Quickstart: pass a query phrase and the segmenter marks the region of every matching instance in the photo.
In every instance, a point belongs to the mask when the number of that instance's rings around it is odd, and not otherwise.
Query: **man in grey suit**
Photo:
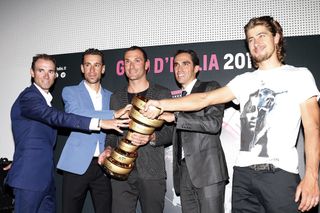
[[[165,125],[160,129],[156,130],[152,135],[145,135],[137,133],[133,133],[131,142],[135,145],[141,146],[138,150],[138,158],[136,159],[134,168],[127,180],[123,181],[111,179],[112,189],[112,213],[135,213],[138,199],[143,213],[162,213],[164,208],[166,185],[166,177],[164,153],[164,144],[171,144],[172,134],[172,127]],[[146,76],[150,63],[145,52],[142,48],[136,46],[132,46],[125,51],[124,56],[124,63],[126,76],[128,80],[128,84],[111,95],[110,109],[117,110],[127,105],[136,94],[150,99],[157,99],[170,98],[171,94],[168,89],[148,81]],[[116,147],[118,142],[124,136],[117,134],[108,134],[106,140],[112,147]],[[102,156],[110,151],[110,147],[105,150]],[[99,162],[101,163],[101,156]]]
[[[175,124],[173,139],[173,174],[174,186],[176,194],[180,195],[182,208],[183,213],[207,213],[215,212],[224,213],[224,202],[225,186],[228,182],[228,175],[226,161],[219,137],[223,120],[224,106],[223,104],[210,106],[198,111],[186,112],[165,113],[159,117],[169,122],[174,122]],[[199,69],[199,58],[193,50],[178,50],[174,57],[174,72],[176,80],[181,86],[182,90],[182,95],[213,90],[221,86],[215,81],[209,82],[202,82],[196,79]]]

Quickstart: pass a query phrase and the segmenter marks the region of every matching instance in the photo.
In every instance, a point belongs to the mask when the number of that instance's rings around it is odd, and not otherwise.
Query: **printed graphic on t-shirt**
[[[242,130],[241,133],[241,151],[257,152],[257,156],[262,157],[269,157],[267,145],[268,141],[268,132],[269,128],[267,120],[268,116],[272,111],[276,103],[276,96],[280,95],[288,91],[284,91],[276,92],[268,88],[262,88],[249,95],[249,98],[245,105],[240,117]]]

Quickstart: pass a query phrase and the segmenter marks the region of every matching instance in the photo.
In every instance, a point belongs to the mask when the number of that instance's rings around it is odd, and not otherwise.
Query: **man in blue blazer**
[[[97,163],[97,158],[104,149],[106,134],[103,132],[81,132],[73,131],[68,138],[61,155],[58,163],[57,168],[64,170],[63,175],[63,200],[62,204],[63,212],[68,213],[77,213],[82,211],[83,205],[88,191],[90,191],[93,204],[96,213],[111,213],[111,205],[112,199],[110,178],[106,176],[101,168]],[[77,85],[65,87],[62,92],[63,100],[65,104],[65,111],[71,113],[92,117],[97,117],[101,119],[112,119],[114,115],[117,119],[122,110],[118,111],[109,110],[111,92],[101,87],[100,81],[105,71],[104,57],[102,51],[95,49],[88,49],[83,53],[82,58],[81,70],[85,79]]]
[[[53,150],[56,140],[57,132],[56,127],[64,127],[82,130],[83,131],[100,131],[100,128],[107,129],[114,129],[121,131],[118,127],[127,125],[115,120],[100,120],[97,118],[91,118],[68,113],[61,112],[51,106],[52,97],[49,91],[56,77],[56,65],[54,57],[44,54],[34,56],[30,71],[33,84],[22,92],[16,100],[12,107],[11,112],[12,129],[15,145],[15,150],[12,165],[7,177],[7,184],[13,188],[15,199],[15,213],[56,212],[55,197],[54,172]]]

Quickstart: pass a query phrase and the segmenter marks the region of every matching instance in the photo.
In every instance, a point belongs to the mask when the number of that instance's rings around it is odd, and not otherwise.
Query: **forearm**
[[[208,106],[211,105],[226,103],[234,99],[235,97],[234,95],[229,88],[225,86],[218,89],[216,89],[201,93],[194,93],[187,96],[180,98],[159,100],[160,108],[164,110],[165,111],[196,111]]]
[[[181,98],[169,99],[163,99],[159,101],[160,103],[160,108],[164,110],[165,111],[192,111],[199,110],[207,106],[208,105],[207,94],[208,93],[195,93]]]
[[[311,175],[314,179],[318,180],[319,167],[320,155],[320,133],[319,128],[315,128],[312,130],[307,130],[309,134],[305,134],[305,146],[306,166],[306,175]]]

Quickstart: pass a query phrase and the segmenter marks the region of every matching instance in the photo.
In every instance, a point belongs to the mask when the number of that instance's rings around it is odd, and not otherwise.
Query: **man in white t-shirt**
[[[216,90],[203,93],[193,94],[181,99],[176,99],[156,101],[149,101],[145,110],[145,115],[149,117],[157,116],[154,106],[158,107],[165,111],[185,111],[198,110],[209,105],[234,101],[240,104],[241,136],[241,145],[233,176],[232,212],[266,212],[271,213],[308,211],[319,203],[319,193],[318,178],[320,146],[320,134],[319,127],[320,114],[317,102],[318,90],[311,72],[306,68],[299,68],[284,64],[283,32],[279,23],[270,16],[264,16],[251,19],[244,28],[247,42],[253,64],[257,70],[237,76],[224,87]],[[302,120],[305,136],[306,172],[304,177],[301,181],[298,172],[298,157],[295,145]]]

